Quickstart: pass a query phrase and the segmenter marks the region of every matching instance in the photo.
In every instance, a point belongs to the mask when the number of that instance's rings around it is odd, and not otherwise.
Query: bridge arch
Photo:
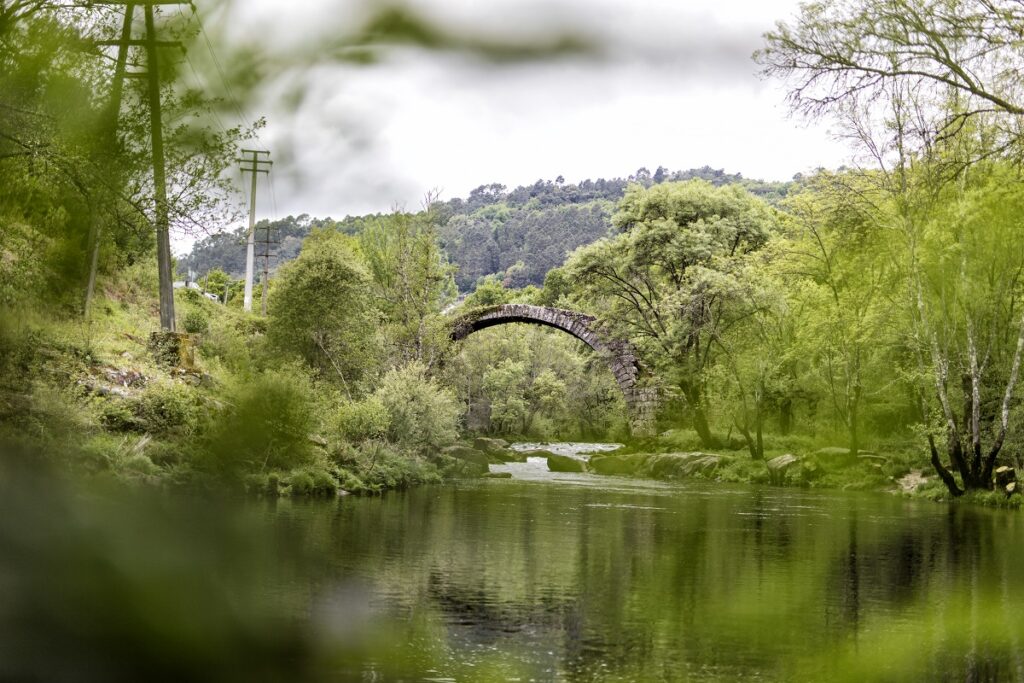
[[[523,304],[505,304],[468,312],[456,318],[452,325],[451,339],[458,341],[477,331],[495,326],[512,323],[524,323],[552,327],[579,339],[604,358],[614,376],[628,408],[631,433],[635,436],[650,435],[654,430],[654,421],[657,404],[657,390],[641,381],[646,378],[634,347],[628,340],[620,339],[606,332],[595,317],[578,312],[569,310]]]

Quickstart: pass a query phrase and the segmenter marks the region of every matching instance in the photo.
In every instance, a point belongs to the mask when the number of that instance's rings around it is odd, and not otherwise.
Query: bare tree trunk
[[[88,277],[85,295],[84,308],[84,316],[88,318],[95,291],[95,285],[97,276],[98,262],[100,248],[101,230],[99,222],[93,210],[90,214],[91,225],[90,234],[90,256]]]
[[[712,434],[704,407],[698,389],[691,384],[687,383],[680,386],[686,399],[692,414],[692,424],[700,439],[703,446],[710,449],[714,448],[718,448],[722,445]]]
[[[793,402],[791,398],[787,397],[782,400],[779,407],[779,423],[780,431],[783,436],[789,435],[792,429],[793,419]]]
[[[763,426],[763,419],[762,402],[758,397],[755,410],[755,427],[756,449],[755,460],[764,460]]]
[[[1019,326],[1018,338],[1011,369],[1001,405],[1000,414],[1000,429],[985,460],[982,477],[985,482],[991,482],[992,472],[995,461],[1003,445],[1008,427],[1011,401],[1018,378],[1022,354],[1024,350],[1024,316],[1022,316]]]
[[[967,333],[969,364],[970,390],[970,420],[971,442],[971,459],[970,466],[973,475],[978,475],[981,470],[982,461],[980,399],[980,374],[976,344],[974,336],[972,321],[968,317],[967,326]],[[978,483],[985,484],[984,480]]]

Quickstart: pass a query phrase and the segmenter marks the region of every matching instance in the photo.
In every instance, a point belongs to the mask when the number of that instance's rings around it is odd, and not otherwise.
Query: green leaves
[[[332,231],[312,232],[300,256],[280,269],[270,300],[268,339],[277,352],[288,355],[298,355],[320,371],[322,376],[336,382],[351,394],[351,384],[376,366],[377,315],[372,306],[369,292],[370,278],[356,251],[356,246],[351,238]]]

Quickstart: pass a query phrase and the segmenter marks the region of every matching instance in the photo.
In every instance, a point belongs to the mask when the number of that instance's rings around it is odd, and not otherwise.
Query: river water
[[[269,590],[306,595],[297,615],[342,652],[328,678],[336,680],[524,681],[929,680],[1024,680],[1024,526],[1018,513],[910,501],[895,496],[690,483],[676,484],[547,472],[541,459],[494,468],[513,472],[513,479],[476,480],[367,498],[348,497],[330,502],[281,502],[264,509],[267,519],[305,550]]]

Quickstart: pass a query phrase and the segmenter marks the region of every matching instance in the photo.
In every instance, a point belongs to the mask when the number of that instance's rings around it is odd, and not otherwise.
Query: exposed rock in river
[[[535,456],[547,456],[548,469],[553,472],[583,472],[587,469],[585,462],[571,456],[561,455],[543,451],[538,451],[531,454]]]

